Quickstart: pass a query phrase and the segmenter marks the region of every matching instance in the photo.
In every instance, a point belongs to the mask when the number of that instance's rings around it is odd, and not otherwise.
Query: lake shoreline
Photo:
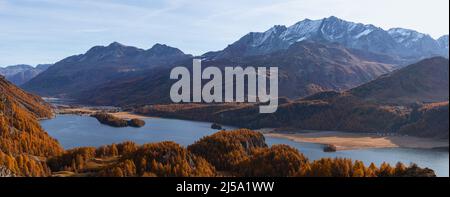
[[[141,119],[152,118],[156,118],[158,117],[147,116],[139,114],[134,113],[129,111],[125,111],[114,109],[116,110],[106,110],[101,108],[95,107],[57,107],[55,111],[56,114],[65,115],[63,114],[84,115],[89,116],[98,112],[105,112],[118,118],[130,120],[131,119]]]
[[[172,141],[186,147],[194,143],[203,137],[214,134],[218,131],[211,128],[211,122],[205,122],[175,119],[159,118],[149,118],[145,120],[148,124],[141,128],[134,128],[128,127],[120,128],[116,128],[101,124],[94,118],[84,115],[68,114],[64,115],[56,115],[56,118],[42,121],[41,124],[48,134],[58,140],[65,149],[69,149],[86,146],[97,147],[114,143],[120,143],[126,141],[132,141],[138,144],[144,144],[161,142],[166,141]],[[373,162],[378,165],[384,162],[394,165],[398,162],[409,163],[416,163],[420,166],[427,167],[437,171],[438,176],[448,176],[448,151],[427,149],[390,148],[380,149],[364,149],[323,153],[323,146],[318,143],[300,143],[283,138],[279,138],[271,137],[266,135],[266,143],[270,146],[278,144],[285,144],[295,148],[305,155],[309,158],[316,160],[323,158],[348,158],[365,162],[367,164]],[[237,128],[231,127],[226,127],[225,130],[232,130]]]
[[[277,129],[266,129],[257,130],[269,137],[286,139],[297,142],[311,143],[336,146],[337,151],[348,150],[368,149],[391,148],[406,148],[429,149],[433,149],[437,150],[449,146],[448,140],[442,139],[424,138],[409,136],[383,136],[367,133],[355,133],[335,131],[306,131],[284,132]]]
[[[277,128],[265,128],[256,130],[268,137],[287,139],[296,142],[312,143],[324,145],[331,145],[335,146],[337,151],[348,150],[368,149],[391,148],[407,148],[430,149],[442,151],[446,149],[448,153],[449,141],[444,139],[424,138],[420,137],[391,135],[372,133],[361,133],[338,131],[310,131],[285,128],[287,129]],[[63,115],[63,114],[84,115],[88,116],[98,112],[105,112],[118,118],[130,120],[131,119],[137,119],[160,118],[157,117],[134,113],[131,111],[125,111],[119,108],[115,107],[87,106],[65,105],[56,106],[55,113]]]
[[[374,133],[357,133],[338,131],[309,131],[290,129],[285,130],[278,128],[267,128],[256,130],[269,137],[288,139],[295,142],[302,142],[336,146],[336,151],[366,149],[391,148],[414,148],[423,149],[448,150],[449,144],[448,140],[440,139],[415,137],[413,136],[398,136],[378,135]],[[102,111],[122,119],[136,119],[158,118],[153,116],[148,116],[127,111],[117,110],[105,110],[102,108],[86,106],[87,107],[69,107],[57,108],[57,114],[90,115]]]

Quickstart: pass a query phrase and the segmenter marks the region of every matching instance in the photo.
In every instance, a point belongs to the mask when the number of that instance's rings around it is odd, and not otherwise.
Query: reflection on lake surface
[[[119,143],[128,140],[141,144],[153,142],[168,141],[173,141],[185,146],[193,143],[202,137],[217,132],[217,130],[210,129],[212,123],[159,118],[153,118],[145,119],[146,125],[140,128],[127,127],[123,128],[116,128],[101,124],[95,119],[87,116],[69,115],[58,115],[55,119],[41,121],[42,126],[48,133],[59,141],[65,149],[68,149],[81,146],[99,146],[114,143]],[[393,165],[397,162],[400,161],[406,164],[413,162],[422,167],[429,167],[436,171],[438,176],[449,176],[449,153],[445,151],[440,151],[420,149],[394,148],[351,150],[328,153],[323,152],[323,148],[321,144],[305,143],[301,143],[283,139],[266,137],[266,141],[269,145],[278,144],[287,144],[296,148],[312,160],[319,159],[323,157],[344,157],[363,161],[367,166],[372,162],[378,165],[385,161]]]

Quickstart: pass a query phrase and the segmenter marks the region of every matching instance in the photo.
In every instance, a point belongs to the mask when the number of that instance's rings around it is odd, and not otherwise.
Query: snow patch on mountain
[[[368,29],[364,30],[364,31],[360,33],[353,37],[357,39],[363,36],[365,36],[369,34],[374,30],[371,29]]]
[[[285,32],[281,34],[280,38],[284,41],[286,41],[290,44],[292,44],[299,41],[302,41],[312,36],[312,33],[317,32],[322,24],[322,20],[314,20],[306,19],[304,20],[299,22],[287,28]]]
[[[251,46],[256,47],[261,45],[270,39],[273,38],[277,37],[278,35],[286,30],[286,28],[287,27],[278,25],[271,28],[265,32],[263,33],[253,33],[254,39],[253,44],[252,42]]]
[[[393,28],[388,30],[388,33],[393,37],[396,42],[402,44],[402,42],[405,46],[409,46],[423,38],[427,36],[427,35],[420,33],[416,31],[407,29],[399,28]]]

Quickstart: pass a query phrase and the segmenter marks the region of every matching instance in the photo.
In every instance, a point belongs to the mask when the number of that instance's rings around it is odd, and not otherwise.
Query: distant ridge
[[[387,103],[394,103],[398,104],[403,103],[426,102],[440,102],[449,100],[449,60],[442,57],[435,57],[424,60],[388,74],[382,76],[375,80],[361,86],[355,88],[350,91],[353,95],[369,100]]]
[[[50,64],[41,64],[34,67],[33,67],[29,65],[17,65],[4,67],[4,68],[0,67],[0,75],[2,75],[6,77],[6,79],[19,86],[25,83],[33,78],[50,67],[52,65]]]
[[[46,71],[41,74],[22,86],[25,89],[43,95],[62,96],[84,90],[103,83],[113,82],[125,76],[134,75],[143,71],[159,67],[165,67],[172,66],[175,62],[191,58],[191,55],[184,54],[181,50],[161,44],[156,44],[151,48],[146,50],[124,45],[117,42],[114,42],[107,46],[96,46],[87,51],[85,54],[77,55],[66,58],[56,63]]]
[[[381,75],[389,72],[397,67],[392,64],[373,61],[373,59],[383,59],[377,55],[366,52],[357,52],[348,49],[338,44],[323,44],[304,41],[295,44],[285,50],[278,51],[271,54],[218,60],[205,60],[202,67],[215,66],[221,68],[228,66],[255,66],[262,65],[279,67],[279,95],[291,98],[296,98],[313,94],[318,92],[330,90],[343,91],[357,86],[372,80]],[[165,103],[170,102],[169,93],[171,85],[174,81],[169,78],[170,69],[155,69],[137,76],[125,77],[119,80],[93,87],[74,96],[80,101],[91,104],[104,105],[137,105],[153,103]],[[192,61],[188,60],[177,64],[180,66],[184,66],[191,70]]]

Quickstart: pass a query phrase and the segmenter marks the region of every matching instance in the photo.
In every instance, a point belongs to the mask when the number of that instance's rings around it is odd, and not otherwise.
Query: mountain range
[[[261,65],[272,66],[277,66],[279,69],[279,95],[294,98],[313,94],[322,91],[331,90],[342,91],[367,82],[381,75],[389,72],[395,69],[395,64],[374,62],[367,57],[380,58],[375,55],[367,52],[363,55],[336,44],[322,44],[304,41],[295,44],[288,48],[271,54],[245,57],[238,59],[204,60],[201,67],[215,66],[222,69],[228,66],[240,65],[249,66]],[[160,103],[166,103],[170,102],[169,93],[170,88],[174,81],[170,79],[170,67],[166,68],[154,69],[139,75],[133,75],[95,87],[71,96],[82,102],[100,105],[116,105]],[[190,59],[186,61],[178,62],[177,66],[184,66],[190,69],[192,62]]]
[[[221,51],[207,53],[203,56],[209,59],[232,58],[244,56],[258,55],[271,53],[278,50],[285,49],[295,43],[306,40],[324,43],[338,43],[348,48],[364,50],[374,53],[385,54],[401,59],[414,59],[414,61],[428,57],[441,55],[448,57],[448,34],[436,40],[428,35],[413,30],[400,28],[394,28],[387,30],[372,25],[368,25],[346,21],[333,16],[327,18],[316,20],[305,19],[289,27],[277,25],[264,32],[251,32]]]
[[[334,17],[317,20],[306,19],[289,27],[276,26],[263,33],[249,33],[221,51],[209,52],[201,56],[204,67],[216,66],[222,69],[226,66],[277,66],[280,70],[280,95],[293,99],[307,96],[324,91],[343,91],[356,87],[409,64],[430,56],[441,56],[448,57],[448,35],[435,40],[428,35],[412,30],[397,28],[387,30],[371,25],[350,22]],[[193,56],[184,53],[179,49],[160,44],[146,50],[120,44],[116,42],[106,46],[95,46],[84,54],[68,57],[56,63],[47,70],[23,85],[23,89],[45,96],[70,97],[88,104],[111,105],[132,105],[170,102],[168,94],[172,82],[169,78],[170,69],[177,65],[191,68]]]
[[[449,60],[441,57],[434,57],[405,67],[390,74],[385,75],[370,82],[349,90],[341,92],[328,91],[297,99],[280,98],[278,110],[272,114],[262,114],[258,113],[259,104],[186,104],[150,105],[137,108],[136,112],[147,115],[152,116],[215,122],[227,125],[232,125],[243,128],[293,128],[297,130],[316,130],[362,132],[394,133],[424,137],[449,138],[448,108],[449,92]]]
[[[79,91],[94,87],[101,84],[108,83],[119,80],[120,78],[136,74],[158,67],[169,66],[178,61],[191,58],[191,55],[187,55],[178,49],[165,45],[157,44],[147,50],[140,49],[135,47],[127,46],[114,42],[107,46],[97,46],[92,48],[84,54],[72,56],[64,59],[56,63],[50,68],[22,86],[23,88],[42,95],[51,96],[62,96]]]
[[[16,85],[21,85],[27,82],[42,72],[43,72],[48,69],[51,65],[52,64],[40,64],[35,67],[33,67],[29,65],[17,65],[2,67],[0,67],[0,75],[2,75],[6,77],[6,79],[10,81]]]

